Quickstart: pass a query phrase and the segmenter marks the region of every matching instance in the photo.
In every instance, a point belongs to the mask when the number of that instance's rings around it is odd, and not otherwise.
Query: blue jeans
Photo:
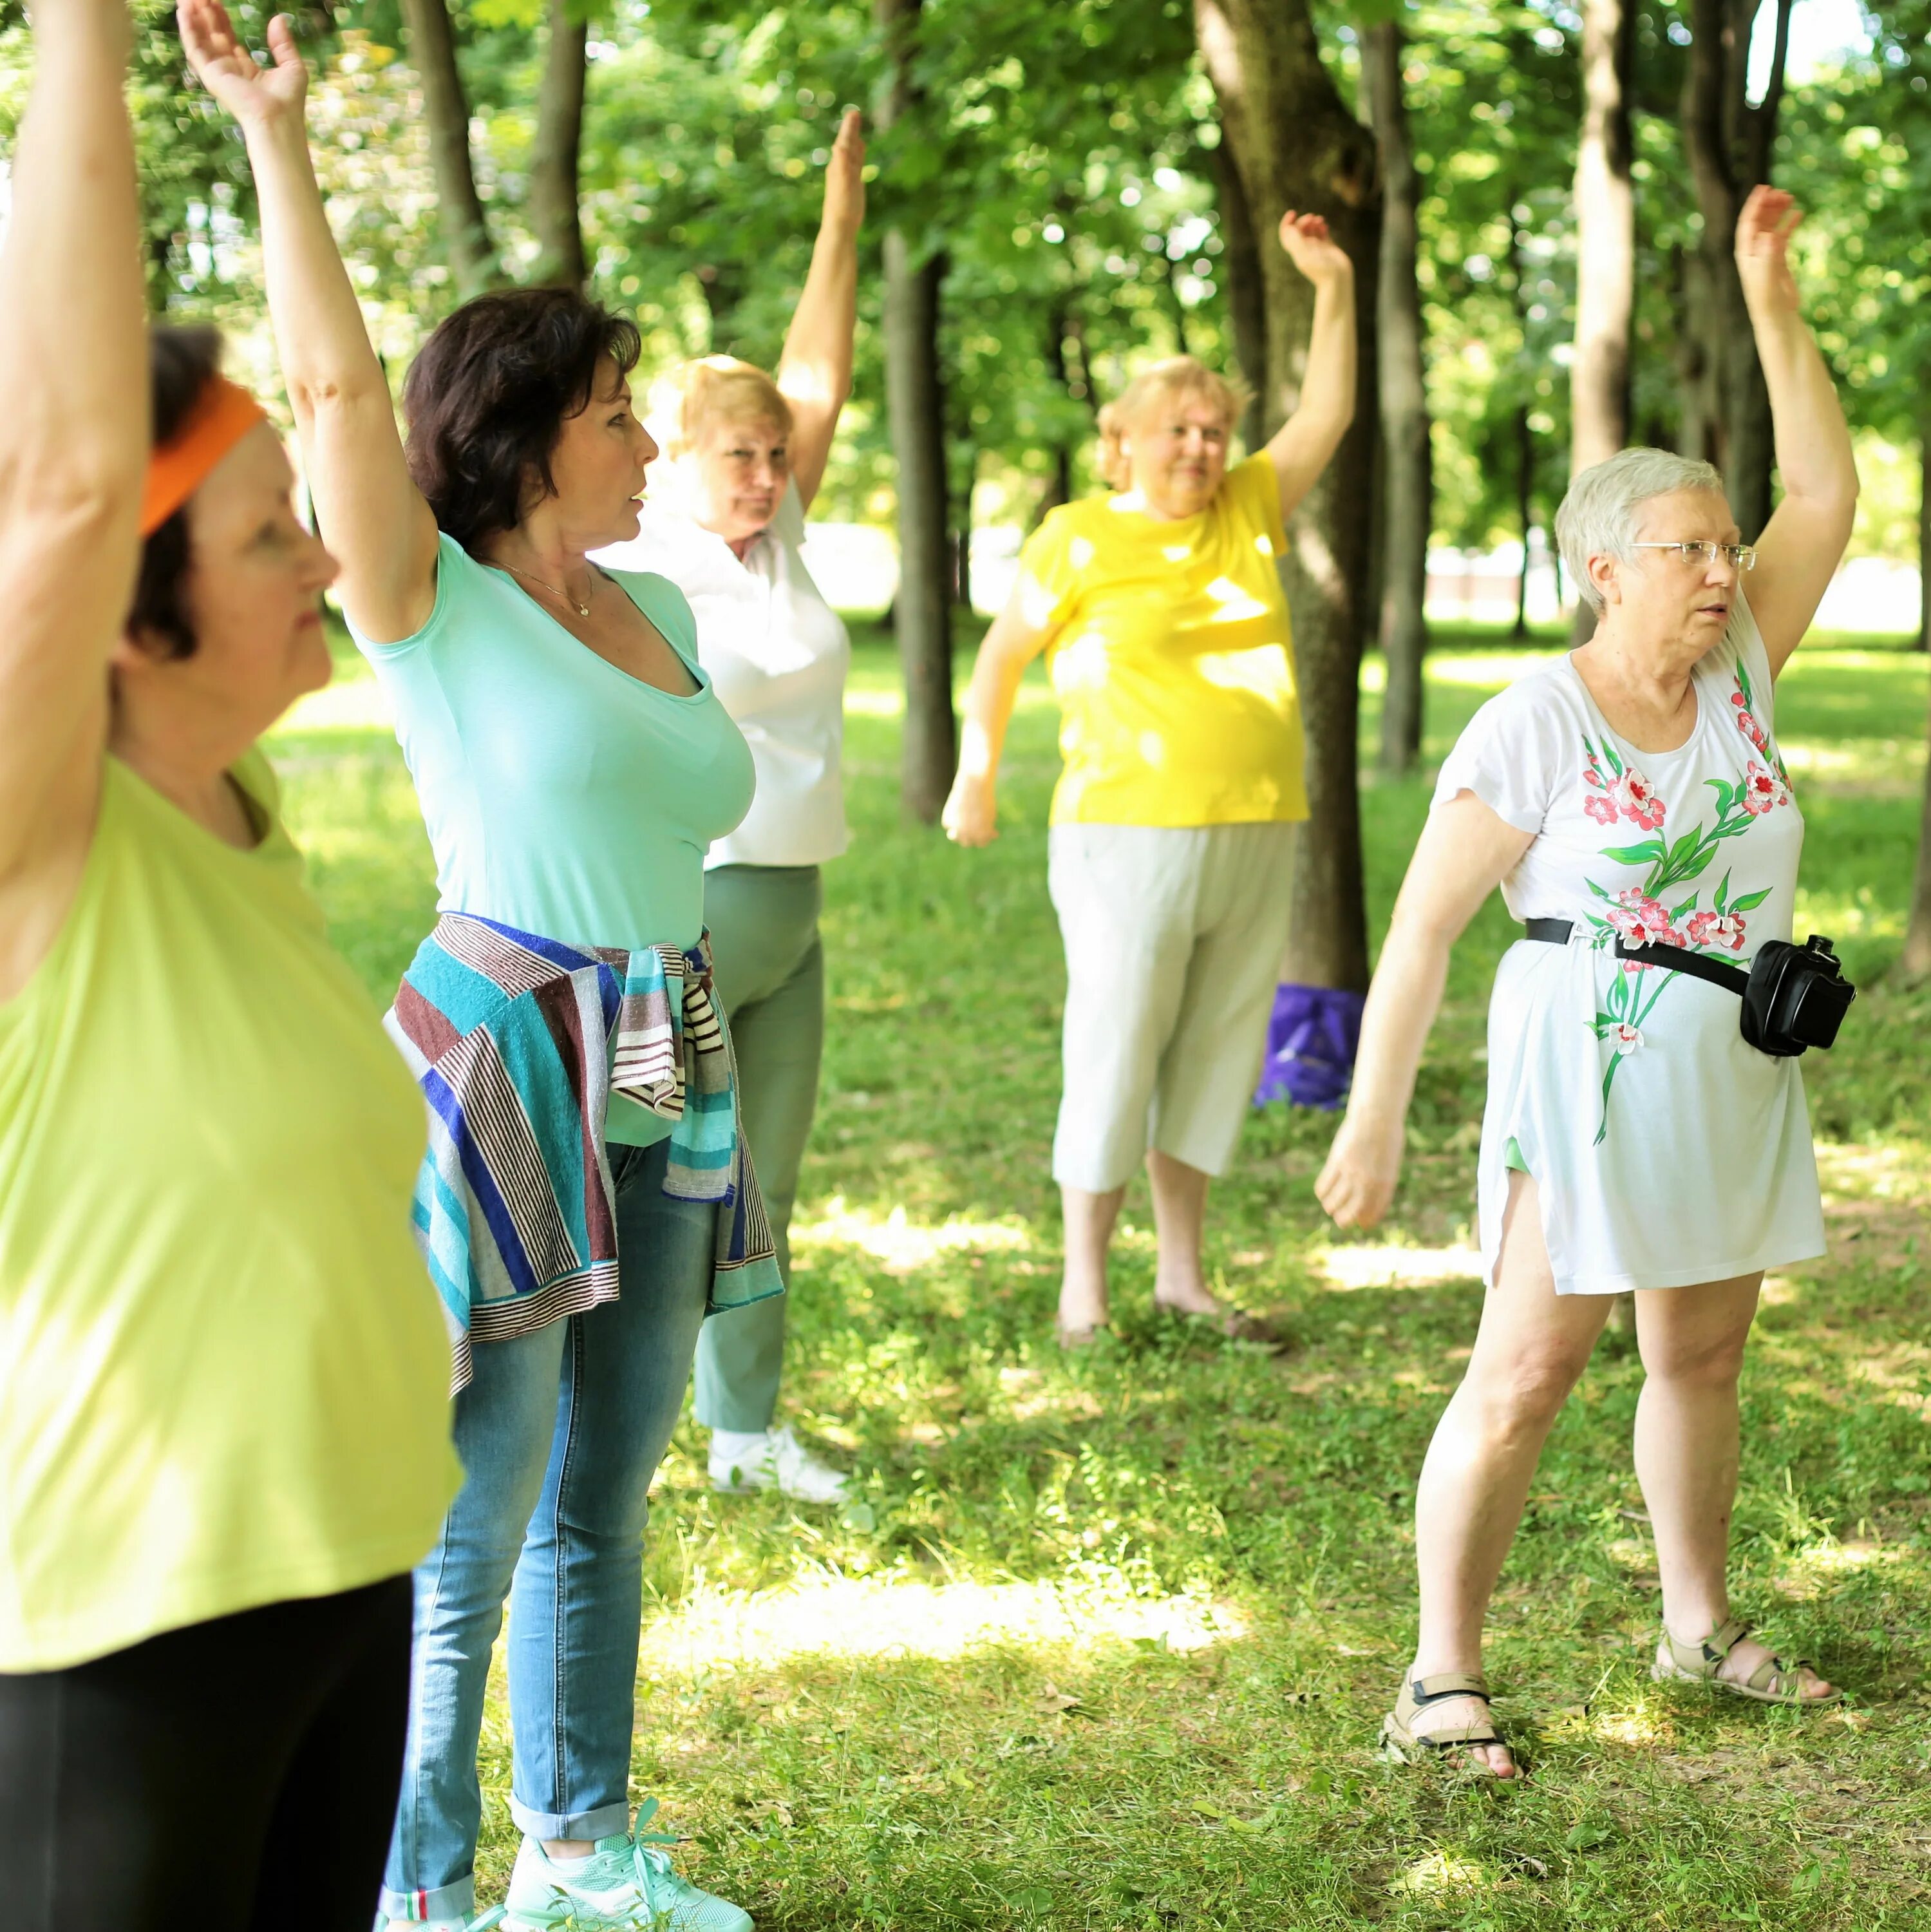
[[[629,1829],[628,1782],[640,1624],[642,1553],[649,1486],[679,1414],[715,1264],[715,1204],[676,1200],[663,1193],[668,1142],[646,1149],[611,1143],[621,1282],[619,1298],[523,1337],[477,1346],[473,1378],[454,1403],[454,1438],[466,1475],[436,1547],[417,1569],[411,1711],[400,1800],[381,1908],[390,1917],[461,1918],[474,1910],[474,1856],[481,1811],[476,1759],[491,1652],[512,1585],[507,1671],[514,1744],[511,1813],[520,1831],[541,1839],[594,1840]]]

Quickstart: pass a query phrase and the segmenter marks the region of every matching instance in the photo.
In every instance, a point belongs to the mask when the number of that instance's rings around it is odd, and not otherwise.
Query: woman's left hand
[[[1315,214],[1301,214],[1291,209],[1282,218],[1279,232],[1280,244],[1298,270],[1318,287],[1352,274],[1352,262],[1345,251],[1332,237],[1324,218]]]
[[[1799,307],[1798,292],[1789,258],[1789,242],[1803,218],[1792,194],[1765,185],[1753,188],[1739,216],[1735,236],[1735,256],[1747,305],[1754,314],[1795,313]]]
[[[844,115],[826,166],[823,226],[855,234],[862,222],[865,206],[864,168],[866,149],[860,110],[851,108]]]
[[[1403,1129],[1399,1121],[1390,1130],[1377,1130],[1345,1118],[1315,1185],[1320,1204],[1339,1227],[1372,1228],[1385,1216],[1399,1180],[1403,1150]]]

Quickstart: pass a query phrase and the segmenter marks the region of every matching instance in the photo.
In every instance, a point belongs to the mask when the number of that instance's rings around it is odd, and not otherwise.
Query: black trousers
[[[64,1670],[0,1676],[0,1914],[7,1932],[367,1932],[374,1916],[397,1795],[407,1715],[412,1594],[406,1575],[337,1596],[282,1603],[190,1627]]]

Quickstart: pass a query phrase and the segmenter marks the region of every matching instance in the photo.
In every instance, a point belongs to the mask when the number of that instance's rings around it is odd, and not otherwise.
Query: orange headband
[[[222,460],[255,424],[266,419],[264,412],[251,394],[218,375],[210,380],[187,424],[170,442],[153,451],[147,474],[140,526],[142,538],[150,536],[186,502]]]

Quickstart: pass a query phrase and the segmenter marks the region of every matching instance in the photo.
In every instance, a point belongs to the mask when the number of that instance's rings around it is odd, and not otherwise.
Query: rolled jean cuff
[[[630,1812],[627,1799],[586,1812],[568,1815],[538,1813],[523,1805],[512,1794],[509,1808],[514,1823],[523,1834],[544,1841],[595,1841],[607,1838],[628,1834],[630,1830]]]
[[[466,1920],[475,1910],[474,1874],[432,1889],[397,1892],[385,1886],[380,1889],[379,1913],[375,1921],[376,1932],[381,1932],[388,1922],[416,1923],[438,1919]]]

